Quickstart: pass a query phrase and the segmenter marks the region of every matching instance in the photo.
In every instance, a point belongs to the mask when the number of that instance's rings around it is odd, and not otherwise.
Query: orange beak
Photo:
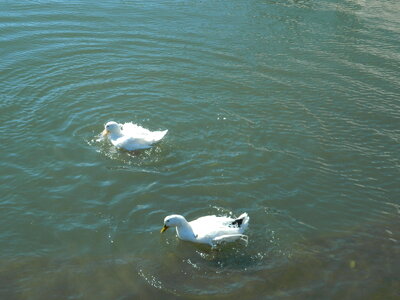
[[[165,232],[169,227],[165,225],[164,225],[160,232],[161,233]]]
[[[110,132],[106,129],[105,128],[101,134],[103,137],[107,136]]]

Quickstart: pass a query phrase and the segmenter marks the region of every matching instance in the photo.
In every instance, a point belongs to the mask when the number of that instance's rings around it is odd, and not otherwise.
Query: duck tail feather
[[[237,226],[242,229],[243,232],[246,228],[247,228],[249,220],[250,219],[247,213],[243,213],[230,224]]]

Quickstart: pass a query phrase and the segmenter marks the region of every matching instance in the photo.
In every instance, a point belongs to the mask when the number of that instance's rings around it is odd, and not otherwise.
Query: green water
[[[399,201],[400,149],[400,4],[397,0],[297,1],[293,0],[115,1],[4,1],[0,3],[0,299],[258,299],[394,299],[400,297],[400,205]],[[165,215],[179,213],[191,219],[210,214],[237,216],[243,212],[250,214],[249,244],[233,243],[216,250],[179,241],[172,230],[160,235]],[[96,140],[106,121],[135,122],[151,130],[170,130],[165,139],[149,150],[131,153],[116,150],[111,144]]]

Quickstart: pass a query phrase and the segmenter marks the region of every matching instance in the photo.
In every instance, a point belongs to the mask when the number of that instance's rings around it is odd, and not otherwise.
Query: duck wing
[[[247,226],[244,226],[245,221],[247,225],[248,219],[245,219],[243,215],[236,219],[228,217],[218,217],[214,215],[212,216],[205,216],[190,222],[189,223],[192,228],[197,240],[201,242],[207,243],[212,245],[218,242],[227,241],[231,241],[236,240],[243,237],[242,233]]]
[[[247,213],[242,213],[239,217],[234,219],[234,218],[223,216],[217,216],[213,215],[201,217],[195,220],[190,222],[191,226],[194,227],[200,226],[202,227],[206,226],[207,227],[212,227],[217,228],[221,227],[225,228],[226,227],[230,227],[240,229],[243,231],[247,228],[249,220],[250,219]]]
[[[210,215],[208,216],[204,216],[190,222],[189,223],[194,230],[197,229],[201,231],[204,229],[215,229],[228,226],[234,219],[227,217],[218,217],[214,215]]]
[[[142,140],[133,138],[131,137],[122,137],[115,140],[111,140],[111,141],[115,147],[123,149],[130,151],[145,149],[151,148],[151,145]]]
[[[215,237],[212,241],[212,244],[215,245],[225,242],[232,242],[240,239],[246,242],[247,245],[248,241],[248,237],[247,235],[239,234],[225,234],[227,235],[223,235]]]
[[[139,143],[143,144],[145,143],[150,144],[155,143],[159,141],[167,134],[168,130],[160,131],[151,131],[138,125],[137,125],[130,122],[128,123],[123,124],[122,129],[122,134],[125,136],[132,138],[137,139]]]

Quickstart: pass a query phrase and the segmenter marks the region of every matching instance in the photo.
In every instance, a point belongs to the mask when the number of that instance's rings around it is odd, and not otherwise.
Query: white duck
[[[247,213],[243,213],[239,217],[235,219],[228,217],[218,217],[214,215],[204,216],[190,222],[188,222],[182,215],[173,215],[167,216],[164,220],[164,225],[160,232],[162,233],[170,227],[176,227],[177,235],[179,239],[196,243],[208,244],[214,247],[223,242],[230,242],[241,239],[247,242],[248,238],[245,234],[244,236],[243,233],[248,226],[249,219],[250,219]]]
[[[151,145],[161,140],[166,134],[169,130],[159,131],[151,131],[135,124],[131,123],[119,124],[113,121],[111,121],[107,123],[106,122],[104,131],[102,133],[103,137],[108,136],[110,141],[115,147],[123,149],[130,151],[142,149],[146,149],[151,147]]]

